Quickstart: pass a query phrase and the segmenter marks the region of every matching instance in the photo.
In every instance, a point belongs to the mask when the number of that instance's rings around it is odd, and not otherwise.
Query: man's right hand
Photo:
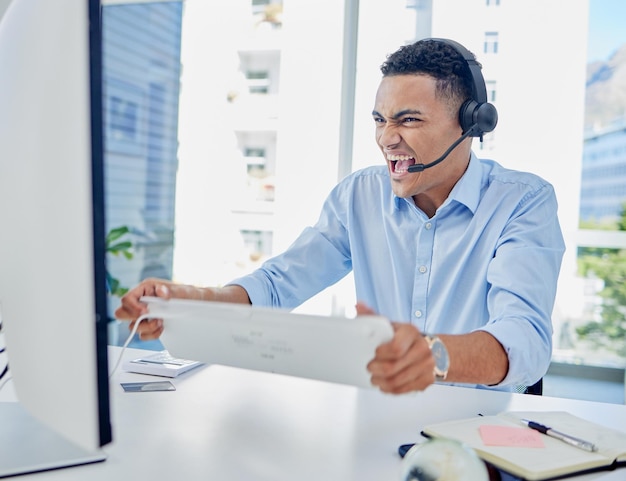
[[[135,287],[128,291],[121,299],[121,305],[116,309],[115,314],[116,319],[127,321],[131,321],[128,329],[133,330],[137,318],[147,313],[148,311],[147,305],[140,300],[143,296],[161,297],[159,298],[168,299],[172,297],[171,292],[172,282],[166,280],[154,278],[150,278],[144,280]],[[137,333],[142,340],[149,340],[159,338],[163,330],[163,323],[162,319],[146,319],[141,322],[137,329]]]
[[[115,317],[120,320],[131,321],[128,329],[133,330],[137,318],[148,312],[147,305],[140,300],[145,295],[165,299],[173,298],[250,304],[250,300],[246,291],[241,286],[232,285],[221,288],[204,287],[204,288],[181,284],[159,278],[149,278],[144,280],[125,294],[121,299],[121,305],[115,310]],[[163,331],[163,324],[162,319],[146,319],[141,322],[137,329],[140,339],[145,340],[157,339]]]

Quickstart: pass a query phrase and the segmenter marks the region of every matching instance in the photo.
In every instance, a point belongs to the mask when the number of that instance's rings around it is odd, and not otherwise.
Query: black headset
[[[475,58],[467,49],[457,42],[449,39],[439,38],[431,38],[431,40],[443,43],[454,49],[457,53],[463,57],[469,68],[472,78],[472,98],[464,102],[459,111],[459,122],[464,134],[470,129],[473,131],[467,136],[482,138],[483,134],[494,130],[498,120],[498,115],[495,106],[487,101],[487,93],[484,79],[481,72],[481,68]]]

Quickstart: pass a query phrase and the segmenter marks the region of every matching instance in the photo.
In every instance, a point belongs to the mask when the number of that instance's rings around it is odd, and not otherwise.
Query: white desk
[[[105,481],[126,480],[315,481],[398,481],[401,461],[397,453],[397,446],[418,439],[421,426],[427,423],[509,410],[564,410],[596,422],[626,431],[626,406],[575,400],[493,392],[434,385],[424,392],[402,396],[385,395],[377,391],[217,366],[198,368],[172,381],[178,390],[171,392],[125,393],[120,386],[120,381],[156,380],[152,377],[117,371],[111,382],[112,413],[114,442],[105,448],[108,458],[105,462],[15,478],[21,480],[76,480]],[[146,351],[127,350],[124,357],[135,358]],[[575,478],[579,480],[600,480],[602,473]],[[111,348],[110,363],[116,361],[120,348]]]

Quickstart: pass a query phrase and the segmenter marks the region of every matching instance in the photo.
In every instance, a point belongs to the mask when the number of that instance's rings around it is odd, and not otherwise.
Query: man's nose
[[[397,145],[401,140],[400,134],[395,126],[389,123],[388,123],[381,127],[379,133],[378,142],[381,147],[387,148],[391,148]]]

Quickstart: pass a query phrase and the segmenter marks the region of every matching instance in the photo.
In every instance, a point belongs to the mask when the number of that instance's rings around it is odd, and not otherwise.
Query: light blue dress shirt
[[[472,153],[468,169],[431,219],[415,206],[413,198],[401,199],[393,194],[386,166],[369,167],[349,175],[333,189],[326,201],[317,224],[307,228],[284,253],[267,261],[256,272],[231,282],[246,288],[252,304],[292,309],[354,270],[356,298],[391,320],[412,323],[425,333],[444,333],[457,334],[480,330],[490,332],[504,347],[510,360],[507,377],[494,389],[513,390],[517,385],[530,385],[546,373],[552,353],[552,313],[564,244],[557,216],[557,203],[553,187],[537,175],[506,169],[491,160],[480,160]]]

